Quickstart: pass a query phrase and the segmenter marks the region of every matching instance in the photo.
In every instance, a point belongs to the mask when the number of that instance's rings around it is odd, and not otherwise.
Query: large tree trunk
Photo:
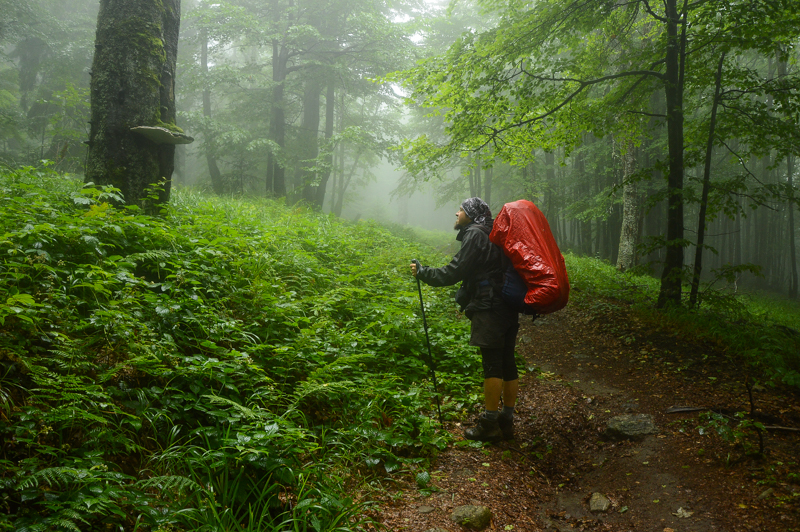
[[[145,207],[148,212],[156,212],[159,204],[168,203],[174,163],[175,144],[191,142],[175,124],[175,73],[180,17],[180,0],[100,0],[91,86],[91,124],[86,181],[101,185],[112,185],[120,189],[127,203]],[[154,203],[147,199],[147,188],[162,180],[166,180]]]
[[[638,182],[630,177],[634,172],[635,164],[634,147],[633,142],[628,141],[623,156],[623,201],[622,224],[617,263],[617,270],[626,271],[636,265],[636,248],[639,236],[639,224],[641,207],[640,202],[641,197],[638,191]]]
[[[684,250],[684,206],[683,202],[684,162],[683,72],[685,53],[685,21],[681,22],[681,16],[677,9],[677,0],[665,0],[667,23],[667,47],[665,61],[665,92],[667,108],[667,125],[669,168],[668,183],[666,252],[657,306],[660,308],[668,304],[680,305],[683,274]]]
[[[697,238],[693,273],[690,297],[690,306],[698,305],[698,296],[701,272],[706,224],[706,214],[710,185],[710,177],[717,112],[721,90],[722,75],[725,53],[722,53],[719,60],[715,83],[715,92],[712,104],[708,137],[707,142],[702,192],[698,220]]]
[[[212,131],[212,127],[209,123],[204,132],[205,146],[205,154],[206,158],[213,190],[215,194],[219,195],[224,192],[224,184],[221,175],[214,153],[215,149],[214,142],[214,135]],[[203,29],[200,36],[201,42],[201,68],[204,78],[203,82],[204,86],[202,95],[203,105],[203,115],[210,123],[211,113],[211,97],[210,84],[208,78],[208,42],[207,31]]]

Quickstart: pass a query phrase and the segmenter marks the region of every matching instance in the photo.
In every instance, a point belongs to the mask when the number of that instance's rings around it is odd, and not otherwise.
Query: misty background
[[[662,71],[666,26],[642,2],[585,7],[586,24],[555,38],[537,10],[541,6],[500,6],[490,2],[346,1],[182,0],[176,81],[177,126],[196,140],[176,148],[173,186],[202,188],[216,194],[285,197],[288,204],[300,204],[352,220],[368,219],[451,232],[455,210],[462,199],[477,194],[488,201],[495,215],[504,203],[526,197],[544,211],[563,250],[596,257],[624,268],[659,276],[665,260],[718,288],[747,286],[797,296],[795,165],[798,95],[796,24],[773,13],[748,23],[749,34],[736,29],[747,7],[736,2],[727,13],[711,13],[693,4],[683,19],[695,21],[684,38],[703,45],[684,51],[684,110],[680,233],[676,233],[669,201],[677,196],[669,178],[669,124]],[[0,14],[0,159],[10,166],[48,163],[60,171],[83,174],[86,164],[92,62],[99,3],[95,0],[1,0]],[[632,79],[636,61],[657,71],[650,78]],[[578,75],[587,76],[587,88],[569,96],[570,85]],[[502,39],[525,31],[519,51]],[[554,42],[564,43],[559,51],[547,51]]]

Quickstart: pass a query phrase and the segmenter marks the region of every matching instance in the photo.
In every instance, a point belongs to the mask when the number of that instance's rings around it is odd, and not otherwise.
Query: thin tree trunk
[[[697,236],[694,264],[689,303],[692,308],[698,304],[698,294],[700,281],[706,225],[706,216],[710,183],[711,166],[715,134],[716,118],[721,90],[722,74],[725,56],[724,51],[720,57],[716,74],[714,98],[712,104],[706,151],[702,192],[699,210]]]
[[[298,135],[299,139],[301,157],[297,187],[302,190],[303,199],[311,205],[315,204],[317,183],[315,183],[317,175],[314,171],[308,170],[309,165],[316,166],[316,159],[319,153],[319,147],[320,99],[322,86],[319,80],[313,78],[306,81],[303,96],[303,118],[301,131]]]
[[[349,172],[346,178],[342,174],[341,181],[340,190],[334,210],[336,216],[340,217],[343,209],[343,200],[345,192],[355,174],[359,160],[365,148],[361,147],[356,154]]]
[[[493,172],[494,166],[486,168],[484,173],[485,177],[485,193],[483,199],[487,204],[491,204],[491,196],[492,188]]]
[[[335,112],[335,88],[332,81],[327,84],[326,99],[325,141],[328,151],[325,156],[325,169],[321,176],[319,185],[316,188],[314,202],[315,206],[322,211],[326,191],[327,183],[332,171],[333,159],[333,148],[330,143],[333,136]]]
[[[541,209],[548,219],[551,217],[552,189],[554,186],[556,173],[555,172],[555,154],[551,151],[545,151],[545,164],[546,168],[545,175],[545,181],[543,189]]]
[[[794,203],[794,187],[793,183],[794,163],[795,160],[794,155],[789,155],[787,159],[788,187],[788,233],[790,260],[790,267],[791,273],[789,295],[792,299],[798,298],[798,274],[795,238]]]
[[[474,175],[475,191],[474,196],[478,196],[480,193],[482,188],[481,183],[481,158],[478,156],[476,156],[476,161],[474,171]]]
[[[625,272],[637,264],[636,247],[638,242],[640,213],[641,207],[637,181],[631,178],[634,172],[635,164],[634,143],[628,140],[626,150],[622,158],[623,166],[623,206],[621,230],[617,263],[617,270]]]
[[[205,154],[213,190],[215,194],[219,195],[224,192],[224,186],[219,168],[214,154],[214,135],[211,131],[211,126],[209,125],[204,132],[205,142]],[[207,30],[203,29],[200,36],[201,42],[201,68],[204,79],[204,87],[202,96],[203,104],[203,116],[210,121],[211,115],[211,92],[209,86],[208,75],[209,71],[208,66],[208,45]]]
[[[475,197],[477,194],[475,189],[474,170],[471,163],[472,159],[472,155],[471,152],[468,156],[467,163],[469,170],[468,179],[469,177],[469,191],[470,197]]]
[[[288,59],[288,48],[275,40],[273,44],[273,80],[275,84],[272,91],[270,130],[270,138],[281,151],[285,146],[285,135],[284,84],[286,77],[286,70]],[[275,153],[271,152],[268,158],[267,194],[281,197],[286,196],[285,169]]]

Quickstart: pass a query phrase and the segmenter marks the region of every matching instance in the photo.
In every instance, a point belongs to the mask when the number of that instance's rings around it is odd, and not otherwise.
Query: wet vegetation
[[[2,528],[10,530],[95,529],[105,524],[143,530],[178,528],[201,530],[353,530],[368,527],[365,509],[371,494],[399,478],[416,477],[450,440],[449,433],[438,430],[416,288],[406,270],[409,255],[435,264],[445,257],[372,222],[348,223],[327,215],[270,201],[229,200],[193,192],[180,192],[158,218],[110,205],[117,191],[83,186],[79,180],[46,169],[26,168],[2,171],[3,232],[0,307],[0,433],[2,437]],[[655,317],[651,306],[658,289],[650,279],[620,273],[596,260],[567,256],[577,305],[605,312],[618,306],[641,313],[672,333],[701,334],[728,348],[731,364],[748,364],[763,383],[798,382],[797,336],[783,334],[798,315],[753,313],[734,298],[722,298],[699,313]],[[448,289],[426,289],[424,294],[444,418],[459,420],[477,399],[480,358],[462,343],[468,323],[454,312]],[[739,348],[759,338],[760,351]]]
[[[721,364],[740,371],[750,391],[758,385],[790,397],[800,388],[800,310],[797,303],[797,157],[800,153],[800,16],[792,0],[678,2],[545,0],[512,3],[480,0],[442,4],[412,0],[217,0],[0,0],[0,530],[288,530],[341,531],[374,529],[373,496],[402,479],[431,492],[429,465],[453,438],[436,421],[437,398],[445,421],[463,421],[479,398],[481,359],[464,341],[470,324],[454,308],[451,289],[423,288],[433,361],[428,360],[416,284],[407,272],[410,258],[442,265],[453,252],[452,211],[464,197],[482,196],[496,214],[507,201],[529,198],[544,211],[567,261],[574,305],[630,346],[643,334],[612,318],[633,316],[650,341],[680,337],[708,346],[715,358],[690,353],[684,364]],[[704,417],[701,429],[738,444],[763,431],[745,412],[735,418]],[[135,125],[162,128],[161,145],[130,130]],[[137,150],[152,175],[123,160]],[[91,155],[102,141],[116,145],[111,156]],[[97,31],[122,25],[136,37],[127,45],[118,31]],[[764,455],[763,441],[748,446],[748,455]],[[127,71],[146,76],[148,84],[124,78]],[[143,8],[153,20],[125,15]],[[121,84],[97,95],[103,83]]]

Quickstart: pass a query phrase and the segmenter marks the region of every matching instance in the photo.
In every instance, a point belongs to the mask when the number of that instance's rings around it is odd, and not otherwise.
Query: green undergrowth
[[[0,530],[291,530],[340,531],[365,529],[369,491],[404,475],[415,475],[447,442],[447,433],[438,430],[417,286],[408,270],[409,259],[442,264],[444,258],[429,247],[406,240],[371,222],[348,224],[331,217],[269,201],[220,199],[175,190],[170,207],[159,217],[146,216],[134,208],[114,207],[116,190],[81,186],[81,182],[44,169],[0,170],[0,464]],[[458,417],[474,395],[480,372],[480,359],[464,342],[469,324],[455,313],[449,290],[423,288],[444,417]]]
[[[687,309],[688,305],[661,311],[655,309],[659,288],[659,279],[619,272],[612,266],[599,260],[569,254],[565,256],[572,286],[571,300],[600,312],[613,313],[621,309],[635,313],[655,327],[690,338],[710,341],[719,346],[731,363],[746,370],[742,375],[750,375],[753,379],[772,384],[784,384],[800,389],[800,303],[771,295],[750,293],[734,294],[714,290],[706,286],[702,292],[702,303],[699,309]]]
[[[452,255],[456,253],[460,245],[455,239],[455,232],[436,231],[428,230],[419,227],[389,223],[381,224],[388,229],[393,234],[410,241],[419,242],[437,250],[446,255]]]

